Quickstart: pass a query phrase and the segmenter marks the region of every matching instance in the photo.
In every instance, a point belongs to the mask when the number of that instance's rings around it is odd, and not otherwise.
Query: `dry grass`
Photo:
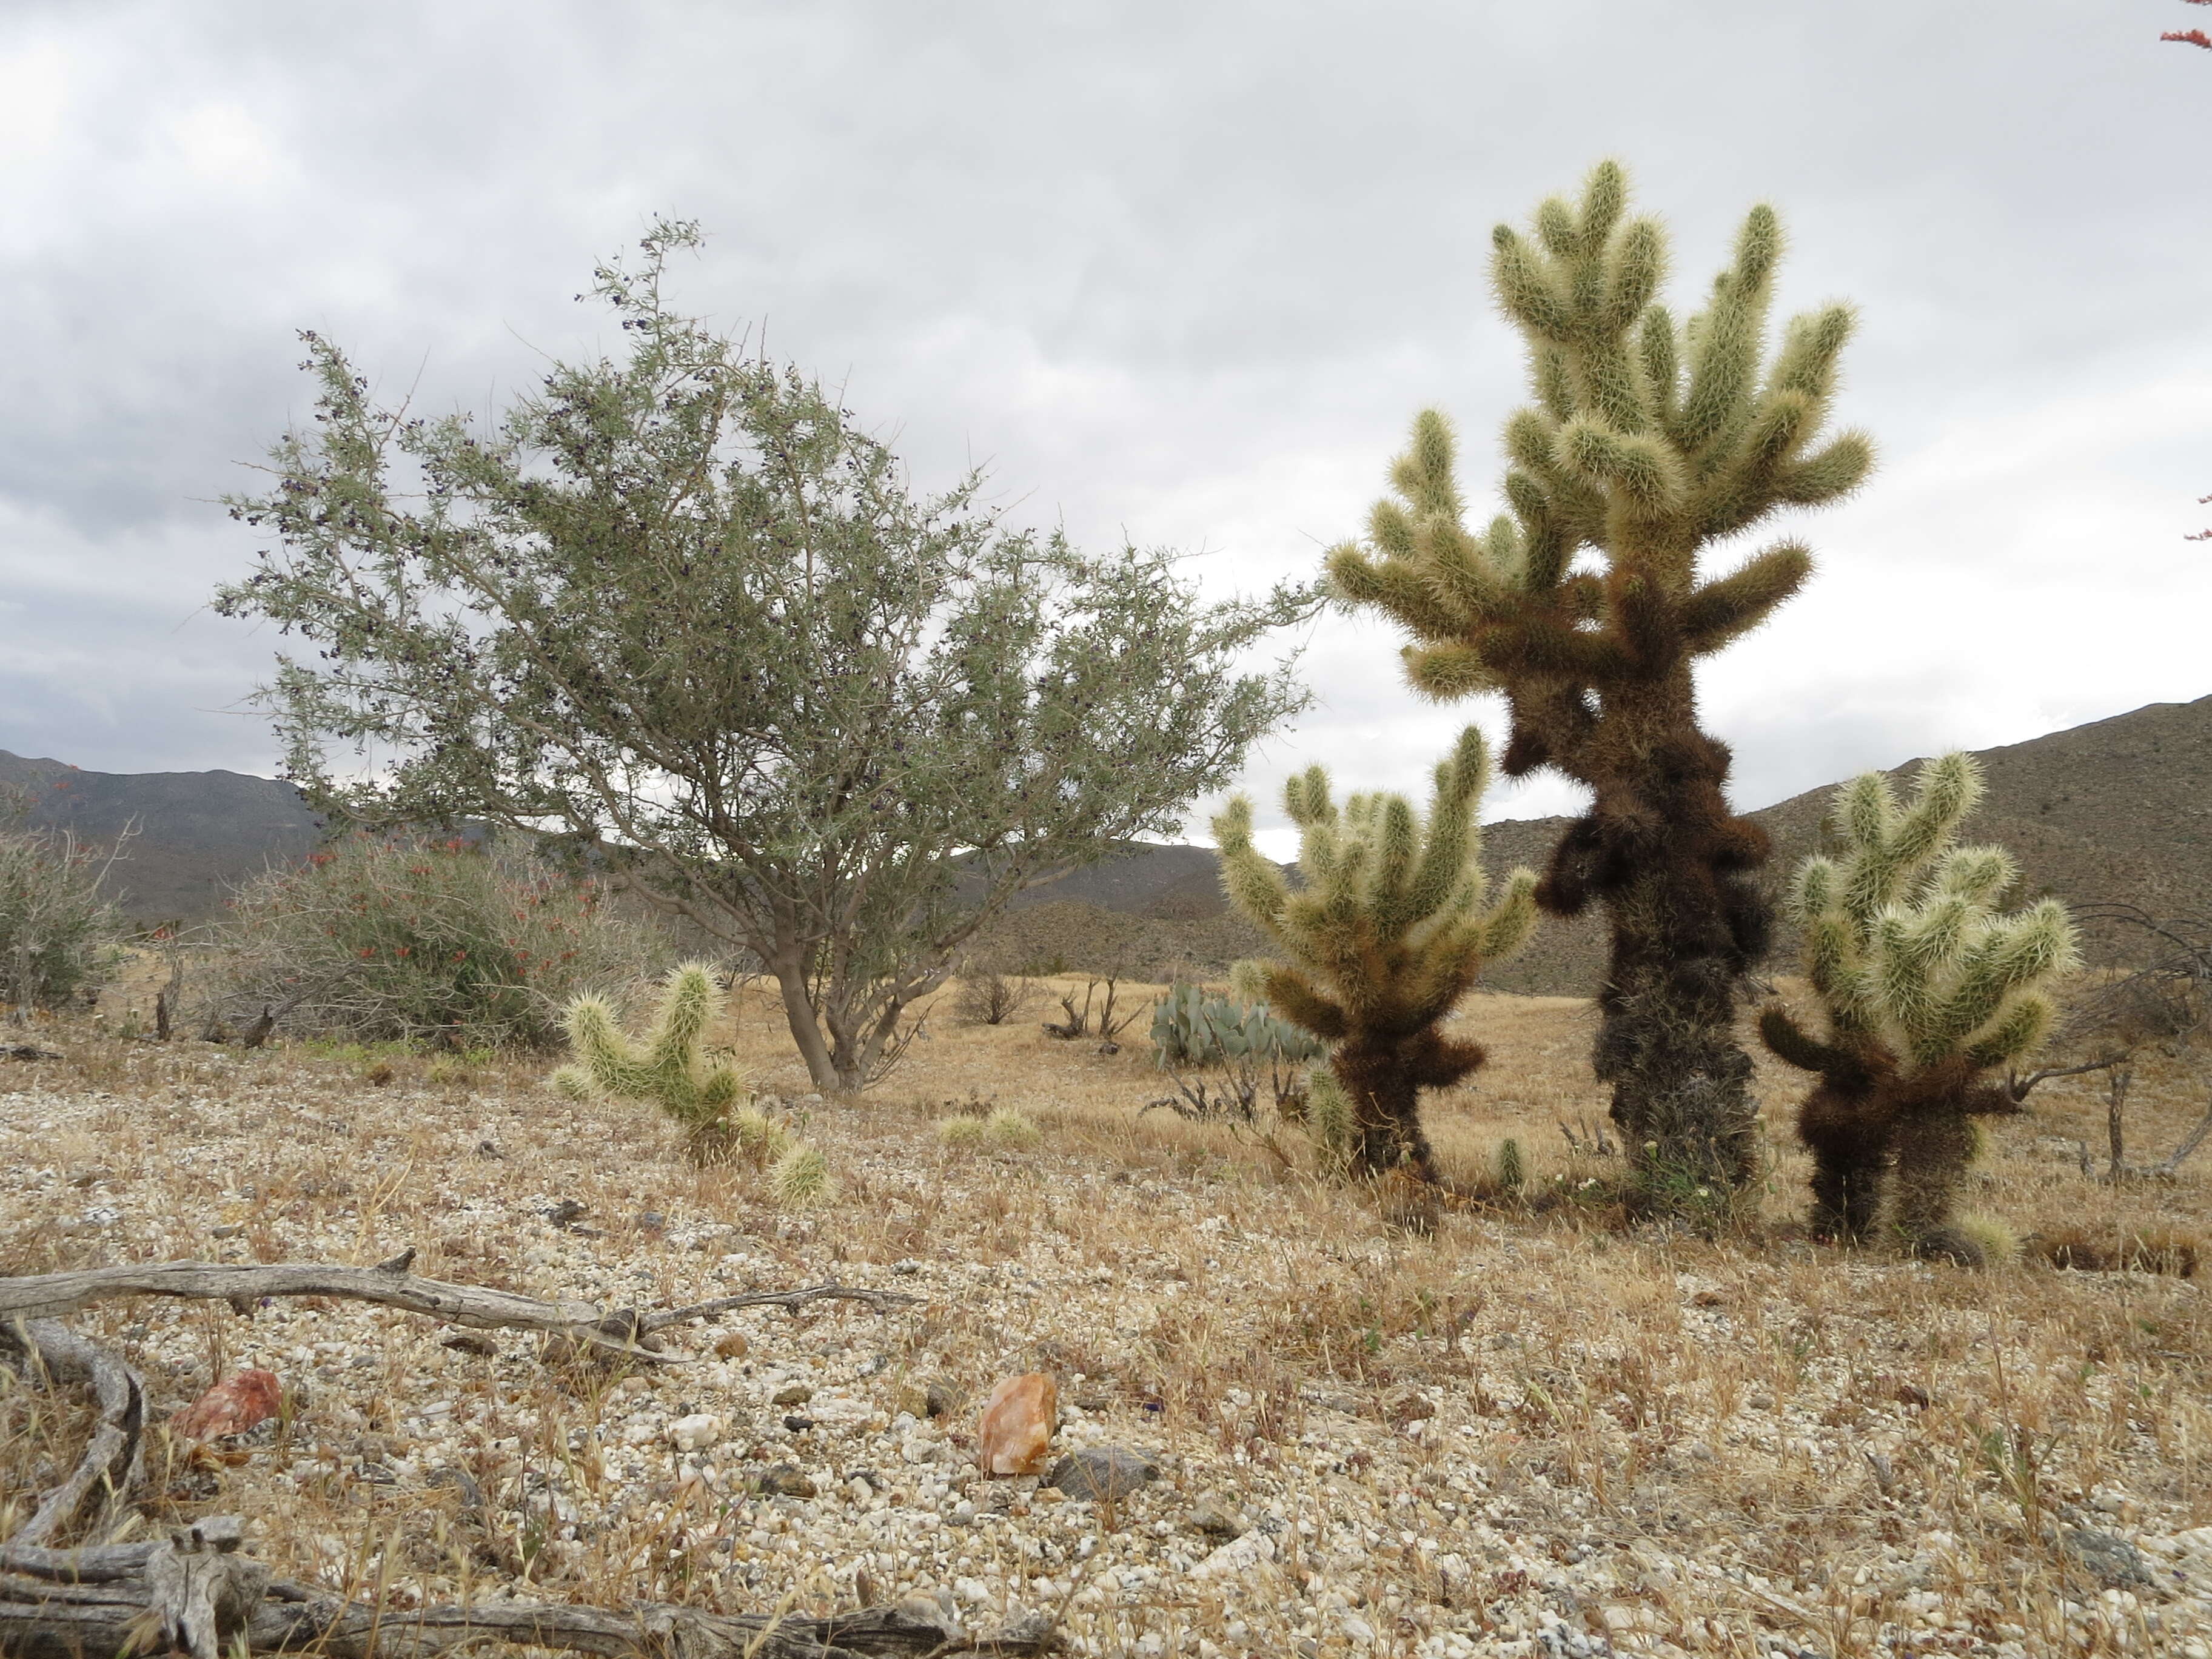
[[[899,1074],[858,1104],[811,1100],[770,999],[751,988],[715,1033],[825,1156],[840,1195],[793,1212],[747,1162],[695,1170],[648,1113],[567,1105],[538,1086],[544,1065],[497,1061],[434,1081],[427,1061],[131,1045],[61,1031],[67,1060],[0,1072],[0,1271],[179,1255],[375,1261],[413,1243],[418,1273],[647,1304],[832,1275],[915,1291],[916,1315],[766,1314],[687,1338],[701,1363],[632,1377],[544,1367],[514,1338],[491,1359],[441,1348],[436,1328],[356,1309],[118,1306],[85,1322],[131,1354],[168,1405],[237,1363],[268,1363],[293,1390],[282,1432],[164,1467],[155,1514],[239,1510],[284,1571],[409,1598],[452,1595],[520,1575],[551,1595],[815,1607],[945,1586],[986,1626],[1011,1607],[1059,1607],[1079,1650],[1103,1655],[1548,1652],[2200,1654],[2211,1617],[2212,1340],[2202,1281],[2174,1273],[2057,1271],[2041,1256],[1980,1274],[1812,1245],[1800,1235],[1804,1161],[1784,1144],[1792,1077],[1764,1073],[1775,1167],[1755,1212],[1715,1236],[1625,1225],[1609,1200],[1613,1161],[1573,1154],[1555,1125],[1601,1121],[1605,1097],[1587,1076],[1588,1007],[1573,1000],[1479,997],[1466,1013],[1492,1061],[1430,1111],[1443,1162],[1471,1188],[1488,1183],[1504,1138],[1524,1150],[1528,1199],[1449,1209],[1430,1237],[1393,1226],[1371,1199],[1318,1179],[1291,1131],[1263,1139],[1137,1109],[1165,1088],[1144,1053],[933,1018]],[[2102,1146],[2105,1098],[2094,1079],[2045,1085],[2027,1116],[1997,1124],[1971,1202],[2034,1237],[2197,1239],[2212,1218],[2212,1152],[2170,1183],[2085,1181],[2074,1143]],[[1121,1443],[1163,1455],[1162,1481],[1110,1510],[1060,1503],[961,1476],[972,1404],[1000,1376],[1040,1364],[1062,1375],[1066,1443]],[[83,1419],[19,1388],[0,1395],[0,1510],[47,1478]],[[2129,1123],[2137,1158],[2161,1157],[2203,1109],[2204,1084],[2174,1060],[2138,1065]],[[1212,1545],[1188,1528],[1203,1504],[1272,1519],[1274,1560],[1225,1577],[1191,1571]],[[719,1457],[687,1460],[658,1437],[679,1407],[722,1413],[734,1427]],[[969,1400],[940,1449],[895,1413],[932,1379]],[[948,1148],[939,1120],[1018,1111],[1040,1134]],[[749,1496],[744,1473],[778,1461],[811,1472],[816,1499]],[[2150,1583],[2117,1583],[2080,1528],[2134,1541]],[[816,1389],[815,1427],[787,1431],[768,1397],[798,1376]],[[565,1197],[584,1202],[589,1234],[554,1230],[541,1212]],[[451,1468],[486,1493],[471,1510]]]

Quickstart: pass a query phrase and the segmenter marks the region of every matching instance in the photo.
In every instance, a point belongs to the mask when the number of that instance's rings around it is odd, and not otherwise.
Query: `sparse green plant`
[[[769,1173],[770,1188],[777,1201],[788,1207],[801,1208],[828,1200],[834,1191],[825,1156],[818,1147],[809,1142],[798,1141],[790,1145],[774,1162]]]
[[[1985,1259],[1985,1244],[1952,1219],[1956,1192],[1979,1146],[1975,1118],[2017,1113],[2021,1098],[2009,1085],[1984,1081],[1992,1068],[2014,1066],[2039,1045],[2055,1018],[2049,988],[2077,963],[2075,928],[2063,905],[2048,897],[2009,914],[1998,908],[2018,872],[2003,848],[1956,845],[1957,829],[1983,793],[1979,768],[1970,756],[1953,752],[1920,767],[1911,804],[1901,809],[1886,777],[1869,772],[1838,790],[1830,820],[1840,852],[1807,859],[1797,872],[1789,902],[1804,932],[1804,966],[1826,1018],[1826,1039],[1813,1038],[1778,1005],[1764,1011],[1760,1033],[1778,1057],[1820,1078],[1798,1114],[1798,1135],[1813,1154],[1815,1230],[1849,1241],[1865,1237],[1875,1228],[1889,1187],[1887,1224],[1917,1253],[1973,1263]]]
[[[1733,1035],[1745,975],[1767,946],[1771,908],[1753,878],[1769,848],[1764,831],[1733,813],[1725,794],[1730,751],[1699,729],[1695,665],[1757,626],[1806,581],[1812,556],[1796,540],[1770,545],[1727,575],[1700,580],[1698,556],[1779,512],[1832,501],[1854,489],[1872,464],[1869,440],[1851,431],[1817,443],[1853,315],[1839,304],[1792,319],[1765,366],[1766,324],[1783,234],[1771,207],[1753,209],[1705,309],[1682,323],[1655,299],[1667,265],[1667,236],[1656,218],[1627,216],[1626,173],[1609,160],[1590,173],[1578,204],[1553,197],[1537,209],[1531,237],[1501,224],[1493,234],[1492,288],[1528,342],[1534,401],[1505,422],[1507,514],[1469,529],[1452,430],[1440,412],[1423,411],[1362,544],[1333,549],[1328,570],[1340,599],[1384,611],[1413,635],[1405,665],[1416,690],[1439,700],[1500,692],[1512,720],[1502,769],[1516,778],[1548,765],[1592,791],[1592,805],[1555,848],[1537,902],[1563,918],[1601,903],[1613,935],[1593,1059],[1634,1168],[1709,1186],[1749,1182],[1759,1163],[1750,1060]]]
[[[1041,1143],[1041,1133],[1036,1123],[1019,1110],[1011,1107],[1001,1107],[992,1111],[985,1121],[986,1134],[992,1144],[1005,1151],[1024,1151],[1033,1149]]]
[[[937,1125],[936,1133],[940,1144],[951,1150],[963,1152],[979,1151],[990,1141],[988,1121],[984,1116],[970,1114],[962,1114],[941,1120]]]
[[[1331,1047],[1330,1066],[1354,1112],[1353,1168],[1376,1176],[1407,1164],[1425,1177],[1432,1174],[1431,1154],[1419,1122],[1419,1091],[1452,1085],[1482,1064],[1481,1047],[1440,1030],[1486,964],[1518,950],[1534,923],[1534,875],[1516,870],[1496,902],[1486,905],[1476,811],[1487,779],[1488,758],[1479,729],[1470,726],[1437,770],[1425,824],[1402,795],[1352,794],[1340,814],[1320,767],[1292,778],[1285,787],[1285,810],[1301,832],[1298,890],[1253,843],[1251,802],[1239,796],[1212,822],[1230,900],[1267,932],[1290,960],[1262,964],[1259,975],[1270,1006]]]
[[[605,1097],[650,1102],[684,1132],[694,1157],[708,1162],[732,1145],[745,1146],[749,1136],[762,1143],[775,1126],[756,1110],[741,1123],[734,1115],[744,1085],[733,1066],[706,1056],[702,1041],[718,994],[711,970],[705,963],[690,963],[670,970],[650,1030],[642,1042],[634,1042],[622,1031],[608,1003],[597,997],[580,997],[570,1004],[564,1018],[576,1061],[555,1072],[548,1081],[556,1091],[579,1103]]]

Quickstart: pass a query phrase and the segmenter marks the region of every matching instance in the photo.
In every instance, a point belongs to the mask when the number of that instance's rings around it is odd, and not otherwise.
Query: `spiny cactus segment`
[[[1269,933],[1287,960],[1262,965],[1260,980],[1270,1006],[1333,1048],[1331,1066],[1354,1115],[1352,1164],[1362,1174],[1379,1174],[1407,1164],[1429,1174],[1431,1155],[1419,1123],[1418,1091],[1455,1084],[1482,1062],[1478,1044],[1444,1036],[1439,1028],[1486,964],[1519,949],[1534,923],[1534,875],[1516,870],[1495,902],[1486,904],[1476,812],[1488,775],[1487,755],[1479,730],[1468,727],[1450,757],[1436,768],[1432,800],[1425,821],[1401,795],[1353,794],[1338,809],[1321,768],[1291,779],[1285,807],[1301,833],[1299,888],[1254,845],[1251,802],[1239,796],[1213,822],[1226,892],[1234,904]]]
[[[1811,1037],[1779,1006],[1765,1011],[1759,1029],[1776,1055],[1821,1079],[1800,1109],[1798,1133],[1814,1157],[1814,1226],[1844,1239],[1865,1238],[1881,1220],[1885,1184],[1891,1188],[1888,1224],[1918,1253],[1974,1262],[1986,1251],[1952,1216],[1958,1187],[1978,1147],[1973,1118],[2018,1110],[2009,1089],[1983,1081],[1993,1068],[2018,1062],[2042,1041],[2053,1019],[2050,986],[2078,963],[2074,927],[2063,905],[2048,897],[2009,913],[1999,908],[2018,871],[2003,848],[1957,845],[1957,829],[1982,797],[1980,769],[1971,757],[1954,752],[1920,767],[1911,803],[1900,805],[1886,777],[1869,772],[1839,789],[1831,818],[1840,851],[1805,860],[1790,890],[1790,910],[1804,929],[1804,967],[1826,1018],[1826,1039]]]
[[[732,1109],[744,1091],[741,1076],[726,1062],[706,1059],[701,1042],[716,998],[713,975],[706,964],[682,964],[668,974],[653,1023],[643,1042],[634,1042],[620,1028],[610,1006],[598,997],[578,998],[569,1005],[563,1019],[576,1061],[556,1071],[548,1081],[558,1092],[579,1103],[606,1097],[647,1101],[656,1105],[690,1136],[696,1149],[734,1137],[729,1127]]]

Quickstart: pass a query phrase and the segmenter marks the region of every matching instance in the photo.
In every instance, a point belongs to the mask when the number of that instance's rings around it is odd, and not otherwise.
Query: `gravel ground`
[[[1046,1613],[1081,1655],[2169,1654],[2212,1659],[2207,1322],[2196,1280],[2019,1267],[1983,1274],[1817,1250],[1783,1234],[1718,1243],[1611,1230],[1565,1202],[1545,1215],[1451,1215],[1433,1240],[1393,1234],[1357,1197],[1268,1167],[1248,1148],[1160,1122],[1046,1119],[1036,1151],[967,1157],[941,1148],[924,1106],[787,1108],[829,1157],[839,1192],[810,1212],[779,1212],[753,1170],[690,1171],[648,1119],[575,1113],[519,1072],[372,1088],[346,1066],[216,1052],[0,1072],[0,1268],[176,1258],[374,1262],[412,1244],[417,1274],[618,1304],[660,1305],[831,1279],[915,1296],[911,1310],[761,1310],[669,1334],[676,1364],[627,1372],[353,1304],[116,1304],[80,1322],[126,1351],[169,1409],[239,1364],[275,1370],[289,1391],[286,1417],[226,1447],[158,1457],[153,1514],[245,1513],[260,1553],[300,1575],[408,1602],[504,1593],[814,1610],[925,1595],[974,1631]],[[975,1411],[995,1380],[1037,1368],[1060,1381],[1055,1452],[1121,1447],[1157,1465],[1157,1479],[1111,1504],[977,1474]],[[74,1451],[0,1431],[0,1517]]]

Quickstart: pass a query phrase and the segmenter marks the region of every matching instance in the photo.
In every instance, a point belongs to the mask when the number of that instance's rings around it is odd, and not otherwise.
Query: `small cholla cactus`
[[[1487,757],[1479,730],[1468,727],[1451,758],[1436,768],[1433,800],[1425,824],[1402,795],[1353,794],[1339,811],[1321,768],[1292,778],[1285,787],[1285,809],[1301,830],[1301,887],[1293,891],[1280,870],[1253,845],[1251,803],[1237,797],[1213,823],[1226,890],[1233,903],[1271,935],[1290,961],[1263,965],[1259,976],[1269,1005],[1280,1015],[1332,1045],[1331,1067],[1353,1112],[1351,1166],[1360,1175],[1380,1175],[1406,1164],[1426,1176],[1432,1159],[1419,1121],[1419,1090],[1451,1085],[1476,1068],[1485,1057],[1478,1044],[1444,1036],[1440,1027],[1485,965],[1521,947],[1534,922],[1534,875],[1516,870],[1496,902],[1486,905],[1476,812],[1487,777]]]
[[[741,1078],[727,1063],[708,1061],[701,1053],[701,1040],[714,1005],[714,984],[708,967],[693,962],[669,973],[652,1028],[641,1044],[635,1043],[620,1030],[608,1005],[596,997],[579,998],[569,1005],[563,1019],[577,1062],[561,1068],[549,1079],[555,1090],[578,1103],[608,1097],[648,1101],[658,1106],[685,1132],[695,1156],[742,1138],[731,1127],[731,1112],[744,1091]]]
[[[1507,1138],[1499,1146],[1497,1160],[1498,1184],[1507,1193],[1518,1193],[1526,1184],[1526,1168],[1524,1156],[1517,1139]]]
[[[1884,1184],[1891,1187],[1888,1223],[1917,1253],[1978,1263],[1987,1252],[1951,1215],[1959,1185],[1978,1148],[1974,1118],[2019,1110],[2011,1090],[1983,1080],[1993,1068],[2019,1061],[2043,1039],[2054,1017],[2048,986],[2077,964],[2075,930],[2064,906],[2048,897],[2009,914],[1997,908],[2018,871],[2002,848],[1956,846],[1955,831],[1982,795],[1980,773],[1972,757],[1954,752],[1922,766],[1911,805],[1900,808],[1886,779],[1868,773],[1839,790],[1832,821],[1844,847],[1839,857],[1810,857],[1799,869],[1789,902],[1804,932],[1805,969],[1826,1015],[1826,1040],[1812,1038],[1779,1006],[1764,1012],[1760,1032],[1778,1057],[1821,1079],[1800,1110],[1798,1133],[1814,1158],[1814,1228],[1847,1241],[1865,1237],[1880,1220]]]
[[[777,1200],[787,1207],[802,1208],[835,1195],[825,1156],[810,1142],[794,1141],[777,1158],[769,1173],[770,1186]]]

